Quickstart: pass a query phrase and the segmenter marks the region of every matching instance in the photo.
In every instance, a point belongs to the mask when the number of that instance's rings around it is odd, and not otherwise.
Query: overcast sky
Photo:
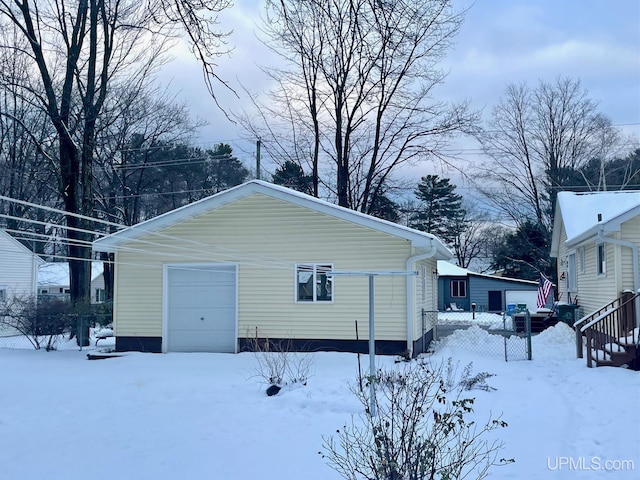
[[[475,0],[457,0],[458,7],[469,9],[465,22],[444,66],[451,73],[438,91],[441,100],[457,101],[469,98],[475,108],[484,109],[485,119],[508,84],[523,82],[536,85],[539,80],[552,81],[561,76],[580,79],[590,98],[599,103],[599,109],[628,134],[640,141],[640,0]],[[232,56],[219,59],[219,72],[240,94],[239,100],[219,87],[220,100],[224,107],[233,110],[247,101],[238,85],[243,84],[256,93],[267,91],[270,86],[258,66],[271,64],[276,60],[256,38],[262,10],[262,0],[235,0],[235,6],[222,16],[221,29],[234,29],[229,43],[235,47]],[[240,158],[250,163],[253,146],[239,140],[241,136],[237,128],[222,115],[207,94],[198,66],[178,52],[176,60],[163,71],[163,79],[171,79],[172,87],[180,91],[179,96],[191,105],[193,115],[208,121],[210,125],[202,130],[198,143],[205,147],[218,142],[230,143]],[[432,173],[433,167],[425,164],[423,174]]]

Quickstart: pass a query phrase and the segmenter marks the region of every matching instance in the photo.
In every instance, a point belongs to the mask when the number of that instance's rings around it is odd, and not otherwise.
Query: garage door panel
[[[236,289],[234,284],[227,286],[197,286],[191,287],[187,286],[171,287],[170,292],[169,301],[172,307],[188,308],[195,306],[205,306],[228,305],[235,302]]]
[[[206,284],[210,285],[227,284],[235,284],[235,268],[233,267],[180,267],[171,267],[170,285],[185,285]]]
[[[219,331],[214,331],[204,332],[187,330],[183,331],[174,332],[171,338],[170,345],[170,351],[177,352],[203,352],[226,353],[235,353],[235,347],[228,344],[223,338],[229,332]]]
[[[168,311],[172,320],[169,330],[189,328],[214,329],[222,325],[229,324],[225,321],[236,314],[234,307],[220,307],[218,308],[210,308],[206,309],[198,308],[172,308]]]
[[[168,267],[167,276],[167,347],[168,351],[187,352],[235,352],[237,340],[236,327],[237,296],[236,291],[236,266],[212,266],[182,267]]]

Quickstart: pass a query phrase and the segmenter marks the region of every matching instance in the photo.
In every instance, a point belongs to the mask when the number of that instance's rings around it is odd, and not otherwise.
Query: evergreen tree
[[[536,221],[528,220],[519,227],[514,232],[506,233],[502,240],[495,243],[491,268],[503,271],[504,276],[529,280],[538,280],[541,273],[555,282],[556,278],[555,265],[549,257],[549,246],[546,232]]]
[[[313,176],[305,174],[301,166],[289,160],[287,160],[284,164],[275,171],[272,179],[273,183],[284,186],[306,194],[313,195]]]
[[[462,206],[462,197],[455,193],[456,186],[450,183],[450,180],[436,175],[427,175],[422,178],[414,193],[420,203],[418,208],[410,218],[410,225],[414,228],[436,235],[450,245],[454,243],[456,236],[460,234],[461,222],[465,215],[465,211]]]

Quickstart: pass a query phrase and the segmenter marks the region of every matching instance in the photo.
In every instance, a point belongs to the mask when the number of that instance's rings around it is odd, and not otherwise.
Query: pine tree
[[[460,233],[460,227],[465,211],[462,207],[462,197],[455,193],[456,186],[450,183],[450,180],[436,175],[427,175],[422,178],[414,193],[420,203],[419,207],[410,218],[411,226],[419,230],[428,232],[439,237],[447,243],[453,245],[456,236]]]

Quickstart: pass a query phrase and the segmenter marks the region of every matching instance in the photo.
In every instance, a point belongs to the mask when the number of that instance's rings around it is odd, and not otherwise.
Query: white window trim
[[[315,287],[316,283],[317,266],[328,266],[332,272],[334,269],[334,264],[331,262],[302,262],[295,264],[294,273],[294,302],[297,304],[333,304],[335,300],[334,276],[330,280],[331,284],[331,300],[317,300]],[[313,267],[313,274],[312,272],[313,280],[313,300],[298,300],[298,268],[302,266],[309,267]]]
[[[597,242],[595,251],[596,259],[596,276],[601,277],[606,277],[607,269],[607,259],[606,242]],[[600,260],[600,254],[599,256],[600,247],[602,247],[603,256],[602,259],[602,263]],[[600,270],[602,266],[602,271]]]
[[[585,274],[585,247],[583,246],[578,249],[577,254],[577,261],[579,262],[579,266],[577,268],[577,273]]]
[[[450,293],[451,298],[467,298],[468,296],[468,283],[466,279],[457,279],[455,280],[451,280],[450,285]],[[465,286],[465,295],[463,296],[455,296],[454,293],[454,287],[453,289],[454,282],[457,282],[459,285],[461,281]]]
[[[568,252],[567,257],[566,282],[567,292],[572,293],[577,292],[577,277],[576,254],[576,250]]]

